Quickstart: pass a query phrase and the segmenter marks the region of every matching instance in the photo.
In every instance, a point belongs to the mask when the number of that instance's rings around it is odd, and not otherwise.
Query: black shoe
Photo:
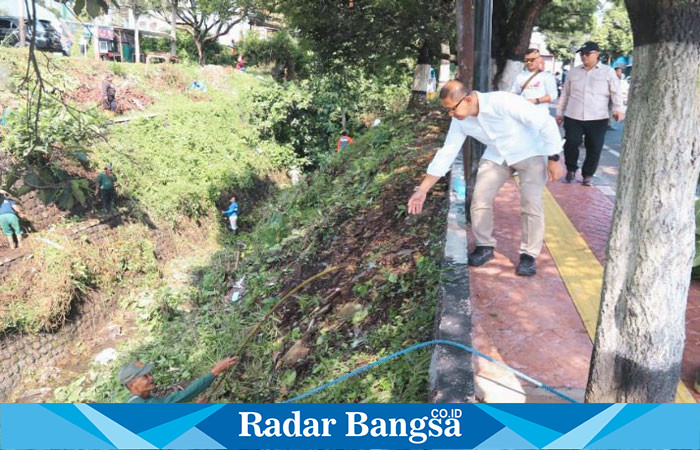
[[[582,185],[585,186],[591,186],[592,184],[592,177],[590,177],[584,176],[583,178]]]
[[[565,176],[565,180],[567,183],[571,183],[574,181],[575,177],[575,171],[567,171],[566,178]]]
[[[469,254],[468,261],[470,266],[480,266],[484,264],[494,258],[494,251],[493,247],[487,246],[477,246],[473,252]]]
[[[532,256],[525,254],[520,254],[520,260],[518,265],[516,269],[516,274],[523,276],[532,276],[536,274],[536,267],[535,260]]]

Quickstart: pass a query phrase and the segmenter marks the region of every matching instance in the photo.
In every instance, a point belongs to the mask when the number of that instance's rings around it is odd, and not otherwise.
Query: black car
[[[36,49],[53,52],[60,52],[64,53],[60,34],[51,24],[49,20],[37,20]],[[0,45],[4,45],[15,46],[19,45],[19,17],[0,16]],[[28,45],[32,37],[33,27],[31,23],[25,19],[25,40]]]

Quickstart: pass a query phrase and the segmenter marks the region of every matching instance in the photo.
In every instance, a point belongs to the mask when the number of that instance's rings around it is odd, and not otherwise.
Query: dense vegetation
[[[283,34],[268,44],[250,37],[245,44],[256,67],[243,74],[223,67],[157,66],[147,71],[133,65],[76,61],[51,73],[65,78],[64,91],[84,93],[98,85],[106,68],[125,97],[147,98],[152,105],[142,112],[133,108],[128,122],[105,126],[113,118],[93,109],[93,102],[47,98],[38,124],[27,123],[21,105],[1,139],[15,161],[30,165],[29,155],[69,175],[57,183],[72,194],[73,204],[66,206],[55,192],[41,198],[67,208],[95,201],[91,180],[104,163],[112,163],[119,178],[120,211],[131,219],[105,242],[73,241],[56,231],[34,235],[45,243],[35,246],[32,267],[36,282],[26,283],[27,271],[4,278],[9,297],[3,301],[4,330],[36,331],[59,328],[76,303],[95,297],[118,309],[121,322],[136,317],[132,337],[110,366],[94,365],[56,393],[56,400],[120,401],[125,393],[112,376],[126,360],[137,358],[158,363],[158,382],[166,387],[195,376],[216,359],[237,350],[245,336],[288,290],[329,265],[340,267],[336,275],[320,279],[264,323],[244,354],[239,377],[232,377],[213,395],[222,400],[273,401],[296,394],[414,342],[430,338],[439,278],[440,233],[433,233],[441,220],[441,201],[434,202],[435,213],[417,220],[406,216],[405,197],[422,167],[412,143],[431,126],[404,111],[411,75],[399,67],[376,77],[355,66],[343,74],[318,73],[294,40]],[[316,397],[314,401],[425,401],[429,353],[425,350]],[[188,245],[202,249],[184,264],[194,273],[192,281],[174,286],[162,259],[162,230],[175,229],[174,239],[193,239]],[[242,198],[241,236],[230,235],[218,218],[231,192]],[[358,141],[348,151],[336,155],[335,142],[344,127]],[[286,174],[291,168],[309,174],[291,188]],[[231,302],[231,285],[237,282],[245,286],[239,302]],[[22,139],[31,126],[38,126],[40,139],[30,142]],[[295,77],[279,77],[279,67],[294,67]],[[208,91],[188,89],[193,80],[204,81]],[[68,133],[50,134],[58,119]],[[382,124],[369,128],[380,117]]]
[[[297,296],[263,325],[244,351],[239,376],[230,376],[214,397],[231,401],[275,401],[295,395],[410,344],[431,338],[438,287],[442,234],[433,232],[442,222],[439,201],[433,214],[417,219],[406,217],[403,197],[422,168],[414,163],[417,156],[410,144],[428,125],[416,125],[416,118],[401,114],[363,135],[351,151],[335,155],[315,173],[310,186],[305,183],[285,190],[253,214],[243,235],[224,237],[225,246],[196,272],[197,284],[180,289],[168,287],[135,293],[121,304],[139,312],[143,340],[134,340],[111,369],[94,364],[89,377],[82,377],[58,393],[57,401],[121,401],[126,394],[114,377],[101,376],[133,358],[156,362],[162,369],[157,376],[160,385],[170,385],[198,375],[218,358],[237,351],[249,331],[279,302],[283,294],[328,265],[342,266],[337,275],[318,281]],[[375,370],[316,397],[311,401],[427,401],[427,374],[429,351],[423,351]],[[355,227],[367,223],[373,238],[354,239]],[[231,301],[233,283],[245,284],[240,301]],[[389,240],[379,238],[385,229]]]

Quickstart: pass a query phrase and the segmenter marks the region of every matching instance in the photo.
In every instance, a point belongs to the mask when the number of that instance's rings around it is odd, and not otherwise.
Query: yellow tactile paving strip
[[[598,316],[603,276],[603,267],[577,230],[549,191],[545,189],[543,197],[546,221],[546,228],[545,241],[585,327],[592,341],[594,340]],[[695,403],[695,399],[684,384],[680,381],[676,393],[676,403]]]

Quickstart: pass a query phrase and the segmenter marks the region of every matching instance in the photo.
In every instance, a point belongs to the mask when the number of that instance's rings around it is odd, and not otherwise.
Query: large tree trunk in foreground
[[[634,78],[620,164],[621,172],[604,276],[601,306],[586,397],[587,402],[672,402],[679,380],[685,337],[685,313],[694,248],[694,197],[700,165],[700,48],[700,0],[671,1],[655,0],[626,0],[634,35]]]

